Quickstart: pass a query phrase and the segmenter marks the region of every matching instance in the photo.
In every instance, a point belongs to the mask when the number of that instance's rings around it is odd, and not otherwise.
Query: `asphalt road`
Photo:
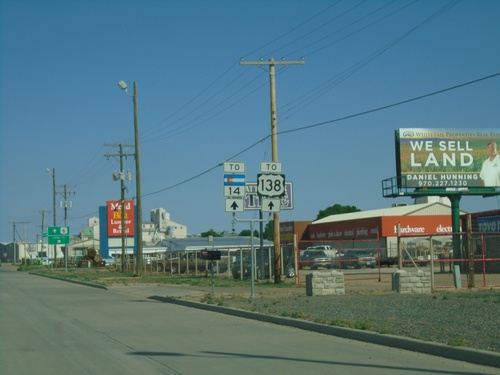
[[[382,375],[399,374],[498,374],[498,369],[351,340],[248,319],[161,302],[146,298],[146,294],[178,295],[187,292],[179,288],[121,288],[104,290],[32,275],[2,266],[0,270],[0,374],[17,375],[63,375],[188,374],[325,374],[329,373]]]

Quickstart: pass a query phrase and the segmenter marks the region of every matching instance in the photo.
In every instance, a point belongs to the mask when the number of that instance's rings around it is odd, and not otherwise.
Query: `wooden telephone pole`
[[[278,162],[277,137],[277,122],[276,99],[275,76],[275,65],[303,65],[305,60],[295,61],[276,61],[272,58],[268,61],[256,61],[252,62],[240,61],[240,65],[265,65],[269,66],[270,90],[271,127],[272,157],[272,162]],[[275,261],[274,268],[275,285],[281,282],[281,262],[280,229],[280,215],[278,211],[273,214],[274,228],[274,257]]]
[[[119,157],[120,169],[119,173],[113,175],[113,180],[120,180],[120,189],[121,215],[120,213],[121,221],[121,272],[123,273],[125,269],[126,261],[126,252],[125,248],[126,238],[126,224],[125,201],[125,191],[126,189],[124,179],[125,181],[125,173],[123,165],[123,157],[134,156],[134,154],[127,154],[123,152],[123,147],[133,147],[132,145],[116,144],[106,144],[106,146],[119,147],[119,154],[105,154],[106,157]]]

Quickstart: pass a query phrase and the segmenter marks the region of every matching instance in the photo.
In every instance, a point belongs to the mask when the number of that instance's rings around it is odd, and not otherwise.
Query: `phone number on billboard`
[[[443,181],[418,181],[418,186],[421,187],[448,187],[469,186],[468,181],[460,180],[447,180]]]

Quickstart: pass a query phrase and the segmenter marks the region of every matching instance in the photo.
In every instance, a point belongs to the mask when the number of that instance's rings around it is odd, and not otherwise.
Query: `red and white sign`
[[[113,201],[107,201],[108,237],[120,237],[122,234],[122,209],[120,200],[115,200]],[[134,236],[135,232],[134,230],[135,226],[134,215],[134,200],[125,200],[125,236]]]
[[[397,236],[397,228],[399,223],[402,236],[437,235],[448,235],[452,233],[451,215],[417,215],[415,216],[385,216],[343,221],[315,224],[308,225],[309,238],[315,240],[336,240],[369,239],[376,239],[382,237],[393,237]]]

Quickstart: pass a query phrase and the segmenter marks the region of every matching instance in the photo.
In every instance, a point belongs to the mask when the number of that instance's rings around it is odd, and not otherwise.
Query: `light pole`
[[[119,87],[127,93],[127,95],[132,96],[134,108],[134,127],[135,149],[135,158],[136,180],[136,201],[137,215],[136,222],[137,244],[136,246],[137,250],[137,276],[141,277],[143,273],[142,234],[142,211],[141,188],[140,165],[139,135],[138,126],[138,101],[137,84],[134,80],[134,90],[133,95],[129,95],[127,91],[127,85],[123,80],[118,82]]]
[[[125,251],[126,231],[125,208],[125,184],[124,180],[123,159],[123,148],[122,144],[119,145],[120,153],[120,189],[121,193],[120,197],[121,201],[121,244],[122,248],[121,249],[121,272],[124,273],[125,269]]]
[[[46,168],[46,172],[52,175],[52,179],[53,197],[53,205],[52,209],[53,215],[53,225],[55,228],[56,224],[56,185],[55,172],[55,168],[49,169],[51,168]],[[57,249],[55,243],[54,245],[54,267],[56,266],[57,260]]]

